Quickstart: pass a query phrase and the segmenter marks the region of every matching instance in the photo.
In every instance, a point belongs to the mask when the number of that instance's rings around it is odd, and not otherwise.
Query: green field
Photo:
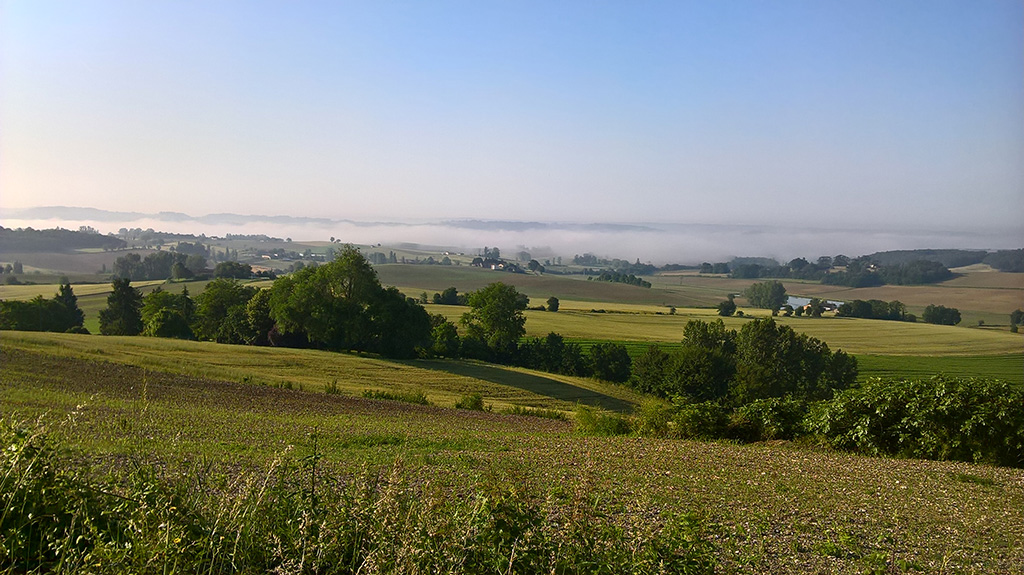
[[[341,354],[231,348],[205,343],[161,342],[147,339],[5,333],[0,348],[0,407],[3,417],[22,421],[42,416],[60,434],[77,465],[157,467],[159,477],[180,477],[208,491],[244,487],[246,478],[265,484],[276,468],[297,470],[315,454],[323,489],[340,489],[365,476],[431,500],[439,496],[455,501],[478,489],[510,494],[566,519],[554,524],[568,524],[574,515],[617,525],[627,534],[675,513],[698,517],[719,573],[1010,573],[1024,563],[1024,476],[1020,470],[950,463],[857,457],[786,444],[740,445],[628,437],[585,437],[576,435],[568,422],[359,399],[320,392],[322,380],[351,373],[344,385],[390,386],[420,383],[458,393],[465,385],[490,390],[501,386],[467,376],[438,375],[431,383],[421,380],[429,369]],[[280,377],[303,383],[303,390],[258,384]],[[187,531],[172,532],[182,547],[206,544]],[[508,390],[505,396],[529,400],[522,390]],[[157,553],[155,566],[170,559]]]
[[[0,332],[0,344],[5,349],[21,349],[86,360],[112,361],[154,370],[275,387],[322,391],[329,385],[336,385],[342,393],[359,396],[366,390],[380,389],[399,392],[423,391],[429,400],[439,405],[452,406],[462,396],[474,392],[482,394],[496,410],[513,406],[572,410],[577,402],[622,411],[629,411],[642,397],[625,387],[583,379],[473,362],[430,360],[389,361],[352,354],[285,348],[239,346],[144,337],[116,337],[28,332]]]
[[[853,354],[942,356],[949,355],[978,355],[1021,354],[1024,347],[1024,333],[1013,334],[1006,330],[993,330],[914,323],[827,317],[818,318],[776,317],[777,322],[824,341],[833,349],[840,349]],[[571,339],[658,342],[680,342],[686,322],[693,319],[713,321],[720,317],[711,309],[677,308],[676,314],[637,311],[615,312],[616,304],[605,304],[603,313],[569,308],[555,312],[526,311],[526,328],[528,337],[541,337],[552,331]],[[457,306],[427,305],[427,310],[456,321],[468,309]],[[748,320],[740,317],[723,318],[727,328],[738,329]],[[762,309],[744,317],[768,315]]]

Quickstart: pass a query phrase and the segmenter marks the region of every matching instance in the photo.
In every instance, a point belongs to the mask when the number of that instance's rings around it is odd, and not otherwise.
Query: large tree
[[[255,295],[257,288],[243,285],[234,279],[220,278],[210,282],[205,289],[196,299],[196,306],[194,326],[195,335],[200,339],[210,340],[222,343],[246,343],[250,338],[248,322],[245,312],[247,303]]]
[[[84,314],[77,304],[77,298],[69,282],[65,281],[59,286],[59,290],[54,299],[60,304],[60,323],[61,331],[66,331],[70,329],[83,327],[84,321]]]
[[[470,294],[466,300],[471,310],[462,316],[461,323],[466,327],[468,335],[485,343],[491,350],[499,355],[510,356],[515,350],[519,340],[525,333],[525,317],[523,313],[528,303],[514,287],[500,282],[496,282]]]
[[[304,338],[311,344],[319,348],[375,351],[392,357],[410,357],[416,348],[429,345],[431,328],[428,314],[419,305],[409,301],[395,288],[383,288],[369,262],[353,246],[345,246],[332,262],[313,268],[306,268],[290,276],[278,279],[270,292],[270,316],[276,323],[276,328],[281,334]]]
[[[142,303],[142,295],[136,288],[132,287],[128,278],[115,278],[112,283],[113,292],[107,298],[107,308],[100,311],[99,316],[101,335],[139,335],[143,329],[143,325],[141,313]]]
[[[759,308],[768,309],[777,309],[787,303],[787,297],[786,290],[782,283],[774,280],[770,281],[755,283],[748,287],[744,294],[751,305]]]

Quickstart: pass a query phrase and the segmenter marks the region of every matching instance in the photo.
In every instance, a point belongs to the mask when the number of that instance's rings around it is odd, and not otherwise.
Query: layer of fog
[[[207,218],[170,220],[148,216],[117,221],[0,218],[0,225],[9,228],[31,227],[37,229],[60,227],[75,230],[82,226],[90,226],[105,234],[124,228],[152,229],[164,232],[224,237],[228,234],[259,234],[302,241],[327,241],[332,237],[348,244],[393,246],[405,244],[476,254],[485,246],[498,247],[509,257],[524,249],[536,258],[571,257],[576,254],[591,253],[601,257],[647,262],[659,265],[668,263],[695,264],[730,260],[733,256],[772,257],[784,262],[795,257],[815,259],[819,256],[843,254],[854,256],[889,250],[934,248],[981,249],[1001,249],[1020,248],[1024,243],[1019,230],[988,230],[981,232],[919,231],[789,228],[764,225],[663,224],[568,224],[532,222],[464,221],[413,223],[368,223],[301,218],[261,218],[257,216],[233,216],[214,221],[200,221]]]

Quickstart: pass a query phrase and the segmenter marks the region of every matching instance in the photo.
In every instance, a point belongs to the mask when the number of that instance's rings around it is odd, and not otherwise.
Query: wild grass
[[[308,456],[296,456],[287,449],[262,468],[227,473],[216,465],[201,464],[168,473],[155,464],[116,469],[101,479],[91,476],[89,467],[61,455],[60,429],[53,434],[45,424],[7,420],[0,423],[0,498],[1,568],[15,572],[40,571],[51,573],[206,573],[223,572],[356,573],[569,572],[616,573],[714,573],[716,561],[702,522],[694,515],[668,516],[626,528],[604,512],[595,494],[577,490],[560,497],[528,484],[491,477],[472,478],[458,490],[417,476],[398,460],[388,469],[341,476],[323,465],[316,433],[307,437]]]
[[[345,517],[359,518],[366,541],[379,541],[390,557],[437,556],[431,549],[453,549],[448,533],[470,529],[454,518],[482,517],[496,525],[508,515],[474,514],[484,498],[524,510],[535,533],[546,533],[552,517],[573,536],[598,549],[622,549],[607,541],[630,543],[633,554],[660,531],[683,528],[674,548],[684,551],[710,542],[717,573],[900,572],[1014,573],[1024,561],[1024,476],[1020,470],[965,464],[860,457],[781,442],[746,445],[576,434],[568,422],[364,399],[165,373],[137,367],[0,347],[0,408],[8,421],[25,422],[47,413],[45,421],[56,423],[75,413],[66,432],[48,425],[46,434],[58,433],[59,474],[116,495],[138,499],[141,492],[155,494],[151,504],[115,513],[118,498],[96,504],[114,518],[135,520],[143,529],[135,540],[142,563],[124,555],[107,555],[129,566],[120,568],[108,561],[90,570],[151,572],[177,566],[178,571],[298,572],[340,549]],[[317,496],[329,512],[317,523],[308,499],[314,461]],[[580,520],[602,526],[597,536],[571,520],[578,507]],[[358,498],[360,485],[396,496]],[[263,501],[246,490],[268,478]],[[241,541],[235,564],[218,563],[234,551],[234,540]],[[519,549],[552,549],[525,538]],[[437,533],[437,546],[428,548],[423,533]],[[390,537],[371,535],[386,520]],[[179,494],[178,503],[165,504],[162,493]],[[829,554],[830,542],[853,553]],[[570,555],[582,566],[595,555]],[[499,539],[483,539],[490,550]]]
[[[561,411],[550,409],[533,408],[518,406],[513,406],[500,411],[504,414],[531,417],[537,417],[564,421],[568,419],[566,413]]]
[[[363,392],[362,397],[370,399],[397,401],[421,405],[431,405],[425,393],[421,390],[406,392],[391,392],[383,390],[367,390]]]

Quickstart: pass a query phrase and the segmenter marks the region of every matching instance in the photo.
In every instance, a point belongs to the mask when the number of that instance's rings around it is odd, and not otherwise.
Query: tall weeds
[[[714,549],[705,537],[702,522],[691,515],[633,522],[602,510],[592,492],[583,489],[566,496],[540,490],[509,479],[471,479],[460,489],[419,475],[399,462],[382,471],[367,468],[348,477],[328,473],[322,464],[315,433],[308,438],[303,458],[287,450],[262,470],[224,474],[203,463],[173,473],[151,465],[125,465],[102,477],[62,451],[61,435],[42,422],[0,422],[0,498],[0,571],[11,573],[353,573],[712,573]]]

